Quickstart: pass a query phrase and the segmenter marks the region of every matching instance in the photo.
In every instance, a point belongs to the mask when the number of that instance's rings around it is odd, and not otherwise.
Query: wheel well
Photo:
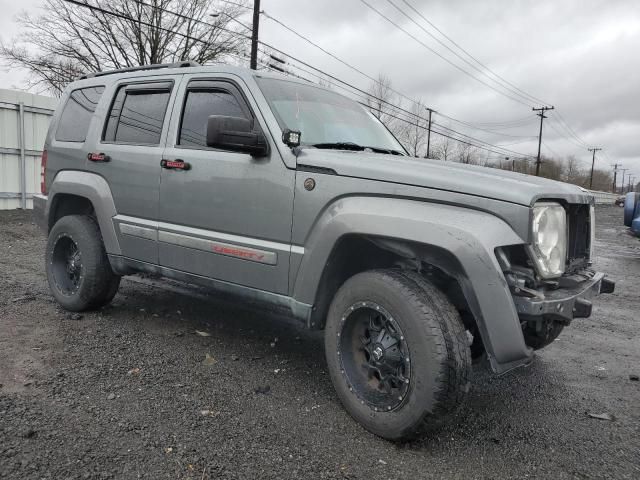
[[[333,249],[325,266],[319,285],[309,326],[314,329],[323,329],[329,306],[336,292],[348,278],[363,271],[381,268],[398,268],[418,271],[435,286],[443,292],[459,312],[466,328],[480,341],[480,337],[476,319],[464,294],[460,280],[463,273],[459,263],[450,252],[434,246],[382,238],[359,235],[347,235],[339,240]]]
[[[57,221],[64,216],[73,215],[87,215],[94,216],[95,213],[94,208],[90,200],[84,197],[76,195],[59,193],[54,198],[50,210],[48,222],[49,231]]]

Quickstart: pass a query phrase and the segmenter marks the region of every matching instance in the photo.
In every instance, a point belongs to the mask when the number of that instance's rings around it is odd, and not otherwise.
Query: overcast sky
[[[575,155],[590,166],[590,155],[558,122],[558,111],[583,142],[607,149],[597,158],[596,167],[605,169],[615,162],[631,169],[640,181],[640,0],[407,0],[438,28],[479,60],[518,88],[556,107],[545,122],[543,153],[551,155]],[[261,0],[264,10],[369,75],[386,74],[391,78],[395,89],[412,98],[419,98],[438,112],[470,123],[501,122],[531,116],[531,123],[502,131],[509,135],[536,136],[539,126],[530,108],[502,96],[453,67],[380,17],[359,0]],[[366,89],[369,81],[288,32],[264,16],[261,21],[261,39],[293,55]],[[391,6],[387,0],[365,0],[426,44],[480,78],[477,73],[439,45],[422,30]],[[40,0],[1,0],[0,36],[5,42],[20,32],[12,17],[22,9],[37,13]],[[483,140],[504,145],[513,150],[535,155],[538,141],[492,134],[448,122],[450,127]],[[0,68],[0,88],[20,87],[24,73]],[[414,18],[437,37],[437,32],[413,13]],[[400,0],[392,0],[408,12],[408,7]],[[444,118],[436,116],[438,122],[447,122]]]

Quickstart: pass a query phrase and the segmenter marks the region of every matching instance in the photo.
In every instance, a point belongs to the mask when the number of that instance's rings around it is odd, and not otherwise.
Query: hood
[[[538,199],[561,199],[571,203],[590,203],[593,197],[587,190],[574,185],[520,173],[459,163],[356,151],[346,151],[306,148],[299,151],[297,161],[298,165],[332,169],[339,175],[422,187],[455,192],[504,201],[531,207]]]

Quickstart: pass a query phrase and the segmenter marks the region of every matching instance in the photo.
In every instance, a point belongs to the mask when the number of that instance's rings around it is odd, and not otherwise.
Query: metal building
[[[54,98],[17,91],[0,89],[0,209],[32,208],[32,194],[40,192],[40,158],[50,119],[59,100]]]

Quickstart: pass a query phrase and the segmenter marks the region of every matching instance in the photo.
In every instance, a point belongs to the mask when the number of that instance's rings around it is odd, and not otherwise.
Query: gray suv
[[[46,272],[52,293],[65,310],[78,311],[98,308],[113,300],[122,275],[148,272],[211,288],[233,298],[277,305],[312,329],[324,329],[328,369],[340,401],[353,417],[374,434],[393,440],[412,438],[434,427],[459,406],[469,389],[473,360],[486,359],[497,374],[528,364],[535,350],[550,344],[573,319],[590,316],[594,295],[612,292],[615,284],[590,268],[594,242],[594,198],[580,187],[500,170],[409,157],[399,142],[370,112],[353,100],[301,80],[226,66],[202,66],[182,62],[87,75],[68,87],[52,120],[42,160],[42,193],[34,201],[36,217],[47,233]]]

